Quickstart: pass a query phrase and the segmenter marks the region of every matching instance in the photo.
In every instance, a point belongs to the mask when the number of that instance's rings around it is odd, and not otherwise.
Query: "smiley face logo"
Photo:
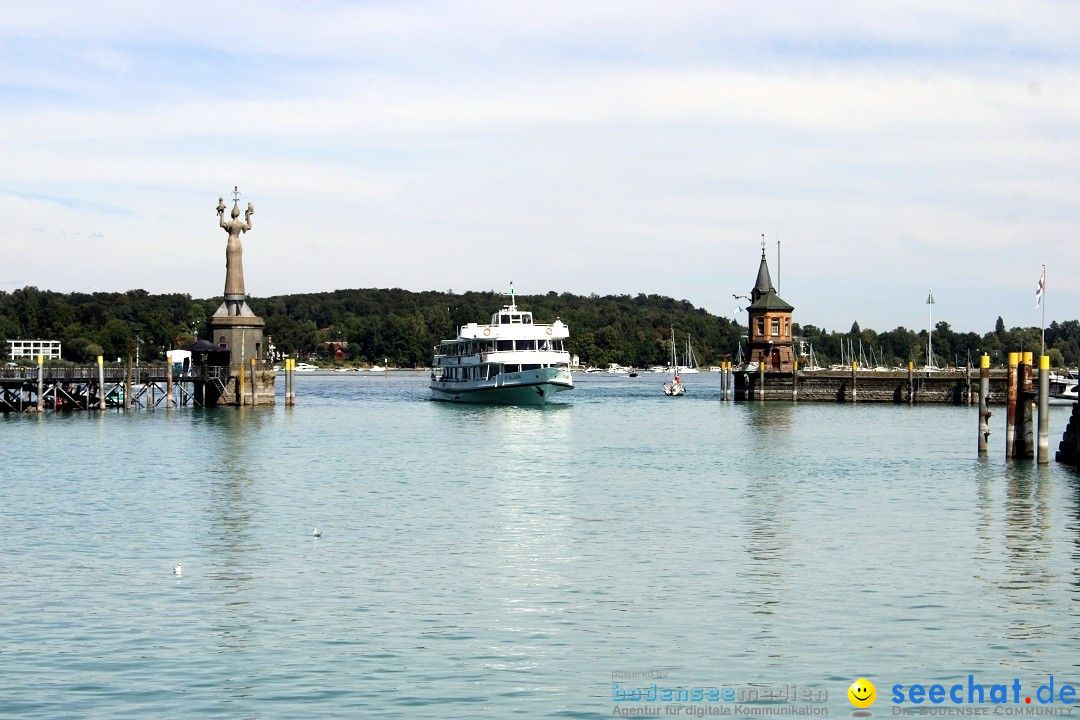
[[[876,689],[874,685],[863,677],[852,683],[848,690],[848,697],[853,706],[860,708],[866,708],[873,704],[876,699]]]

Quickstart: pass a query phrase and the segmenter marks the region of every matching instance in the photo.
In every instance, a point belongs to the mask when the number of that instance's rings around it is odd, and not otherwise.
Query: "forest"
[[[385,364],[396,367],[424,367],[430,363],[432,346],[455,335],[455,327],[472,322],[484,323],[507,299],[495,291],[461,293],[394,289],[355,289],[248,299],[249,307],[266,321],[265,330],[280,357],[292,357],[329,365]],[[86,365],[102,354],[111,363],[138,356],[142,362],[162,361],[167,350],[187,346],[203,335],[206,317],[221,304],[222,298],[194,299],[187,294],[151,294],[141,289],[120,293],[59,293],[28,287],[0,293],[0,335],[5,339],[61,340],[64,362]],[[570,327],[569,349],[585,365],[605,367],[610,363],[636,367],[668,364],[673,327],[680,352],[689,338],[699,366],[715,365],[736,358],[741,340],[745,349],[745,326],[695,307],[690,302],[657,295],[580,295],[551,293],[516,297],[519,308],[532,311],[538,324],[560,319]],[[926,364],[928,330],[895,329],[882,332],[861,328],[856,320],[847,331],[829,331],[808,323],[793,325],[803,351],[812,349],[817,365],[826,366],[855,358],[864,364],[906,367],[909,361]],[[1010,350],[1039,350],[1042,340],[1039,327],[1007,329],[999,317],[994,328],[984,333],[954,331],[946,321],[936,322],[931,340],[937,366],[967,365],[985,351],[995,367],[1003,365]],[[1080,321],[1051,322],[1044,335],[1052,367],[1076,367],[1080,359]],[[0,350],[8,361],[6,340]]]

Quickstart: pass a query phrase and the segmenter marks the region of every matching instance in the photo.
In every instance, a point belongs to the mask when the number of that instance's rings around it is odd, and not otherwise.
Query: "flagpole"
[[[928,306],[929,315],[928,338],[928,357],[926,365],[928,372],[933,366],[932,339],[932,331],[933,327],[932,320],[932,305],[935,303],[932,295],[932,289],[930,289],[926,303]]]
[[[1041,336],[1042,340],[1041,345],[1041,352],[1040,356],[1045,355],[1045,329],[1046,325],[1045,318],[1045,311],[1046,305],[1045,298],[1042,298]],[[1043,278],[1043,295],[1045,295],[1045,264],[1043,264],[1042,276]]]

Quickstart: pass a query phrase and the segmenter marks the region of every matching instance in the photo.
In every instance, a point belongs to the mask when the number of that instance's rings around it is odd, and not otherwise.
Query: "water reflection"
[[[1051,489],[1047,469],[1028,461],[1007,461],[1002,478],[1002,468],[984,460],[979,469],[976,488],[976,550],[977,574],[994,584],[990,601],[998,611],[1006,604],[1016,609],[1008,614],[1009,621],[1001,630],[1001,640],[1019,642],[1042,641],[1053,638],[1059,628],[1056,622],[1032,622],[1032,616],[1046,617],[1041,613],[1031,612],[1052,601],[1055,574],[1051,562],[1054,550],[1051,529]]]
[[[254,497],[258,490],[258,468],[263,467],[265,459],[257,457],[265,447],[258,439],[261,431],[271,417],[265,408],[224,408],[209,408],[197,411],[196,423],[207,431],[199,434],[205,444],[201,451],[205,462],[207,489],[205,556],[214,559],[214,570],[210,575],[222,597],[227,619],[221,623],[220,635],[221,645],[232,650],[244,651],[250,647],[249,638],[253,631],[252,594],[253,568],[259,564],[253,557],[262,549],[254,531],[258,509]]]

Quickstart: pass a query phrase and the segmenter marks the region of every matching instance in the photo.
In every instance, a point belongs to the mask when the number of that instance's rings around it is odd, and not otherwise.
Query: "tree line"
[[[485,323],[507,298],[494,290],[463,293],[393,289],[353,289],[248,299],[249,307],[266,321],[265,331],[281,356],[348,364],[378,363],[401,367],[423,367],[430,363],[433,346],[456,335],[456,328],[471,322]],[[120,293],[57,293],[28,286],[11,292],[0,291],[0,336],[6,339],[61,340],[65,362],[92,363],[99,354],[112,363],[137,354],[144,362],[163,362],[166,350],[187,346],[204,335],[206,317],[221,304],[222,298],[195,299],[185,294],[151,294],[141,289]],[[551,323],[558,317],[570,327],[569,349],[583,364],[604,367],[609,363],[639,367],[669,363],[673,327],[681,358],[689,340],[699,365],[714,365],[737,358],[740,342],[745,350],[746,327],[686,302],[655,294],[588,296],[550,292],[545,295],[516,296],[519,308],[533,312],[537,323]],[[861,329],[856,321],[847,332],[828,331],[813,325],[793,325],[802,350],[812,349],[818,365],[826,366],[849,360],[849,351],[862,363],[905,367],[909,361],[925,365],[929,333],[900,327],[884,332]],[[1004,363],[1009,350],[1040,350],[1041,330],[1035,327],[1007,329],[999,317],[993,332],[955,332],[946,321],[935,324],[932,344],[937,365],[967,364],[986,351],[996,367]],[[1044,332],[1053,367],[1075,367],[1080,361],[1080,321],[1052,322]],[[0,349],[6,361],[9,348],[6,341]]]

